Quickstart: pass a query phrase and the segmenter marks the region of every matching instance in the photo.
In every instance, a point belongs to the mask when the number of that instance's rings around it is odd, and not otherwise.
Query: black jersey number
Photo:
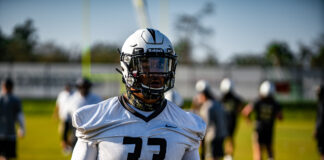
[[[123,144],[135,144],[135,148],[133,153],[128,153],[128,155],[127,160],[135,160],[139,159],[140,155],[141,155],[142,143],[142,139],[139,137],[124,137],[123,142]],[[147,145],[158,145],[160,146],[160,150],[159,154],[153,154],[153,160],[160,160],[165,158],[166,150],[167,143],[165,139],[159,138],[148,138],[148,142]]]
[[[138,137],[124,137],[123,142],[123,144],[135,144],[135,148],[133,153],[128,153],[128,156],[127,160],[136,160],[140,157],[142,146],[142,139]]]

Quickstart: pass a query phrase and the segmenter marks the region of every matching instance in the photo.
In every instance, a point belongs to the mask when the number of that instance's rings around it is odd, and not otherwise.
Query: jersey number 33
[[[123,140],[123,144],[131,144],[135,145],[135,147],[134,152],[128,154],[127,160],[136,160],[140,158],[141,154],[143,141],[142,140],[140,137],[124,137]],[[153,154],[153,160],[158,160],[163,159],[165,158],[167,142],[165,139],[161,138],[148,138],[147,145],[155,145],[160,146],[160,150],[159,154]]]

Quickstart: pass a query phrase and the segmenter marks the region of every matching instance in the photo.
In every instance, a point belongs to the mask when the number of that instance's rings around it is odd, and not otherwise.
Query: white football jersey
[[[69,92],[69,91],[64,90],[59,93],[57,98],[56,103],[58,105],[59,109],[59,115],[60,119],[64,121],[65,120],[67,119],[68,115],[68,106],[67,108],[66,104],[68,100],[71,96],[73,92]]]
[[[96,104],[103,100],[96,94],[90,92],[86,97],[82,96],[80,92],[75,92],[68,100],[66,103],[67,108],[68,112],[68,118],[72,118],[71,117],[76,110],[82,107],[87,105]]]
[[[206,125],[202,119],[196,115],[184,111],[173,103],[166,100],[161,108],[154,111],[153,113],[146,117],[141,114],[130,107],[124,98],[121,96],[119,97],[114,97],[97,104],[84,107],[76,111],[73,116],[73,126],[77,129],[76,134],[78,141],[73,152],[72,159],[95,159],[120,160],[139,159],[143,160],[162,159],[172,160],[187,159],[199,159],[198,149],[205,132]]]

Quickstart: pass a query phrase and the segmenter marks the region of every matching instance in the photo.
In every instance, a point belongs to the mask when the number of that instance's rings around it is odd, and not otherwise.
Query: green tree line
[[[60,62],[80,62],[81,56],[81,49],[75,51],[67,49],[53,42],[39,42],[38,39],[37,30],[32,20],[28,19],[24,23],[16,25],[10,35],[6,35],[0,30],[0,62],[45,62],[49,63]],[[291,66],[304,66],[324,68],[324,34],[321,35],[309,46],[302,44],[299,45],[299,50],[297,53],[293,53],[286,42],[282,41],[272,41],[265,47],[265,51],[261,54],[243,53],[237,54],[231,58],[231,64],[242,66],[256,65],[263,66],[278,66],[282,67]],[[213,32],[210,28],[203,26],[200,21],[202,18],[212,13],[213,9],[207,3],[206,7],[196,14],[192,15],[180,15],[176,25],[176,29],[180,30],[179,40],[175,44],[175,50],[179,57],[178,59],[180,64],[195,65],[195,64],[214,65],[218,65],[217,53],[207,44],[197,44],[207,49],[207,58],[202,62],[197,62],[193,56],[192,53],[195,46],[192,40],[194,36],[199,39],[205,37]],[[95,63],[119,63],[119,55],[117,51],[118,45],[100,42],[94,44],[90,47],[91,61]]]
[[[37,38],[38,38],[37,31],[32,20],[28,18],[23,24],[19,24],[14,27],[12,34],[8,36],[4,35],[0,28],[0,62],[44,62],[49,63],[54,62],[80,62],[81,58],[81,49],[69,50],[51,41],[47,42],[39,42]],[[119,54],[117,51],[118,45],[110,44],[99,42],[92,45],[90,49],[91,53],[91,58],[92,62],[101,63],[119,63]]]
[[[264,53],[260,54],[252,54],[248,53],[242,54],[237,54],[231,58],[231,64],[242,65],[251,65],[272,66],[285,67],[290,66],[309,67],[324,68],[324,34],[323,34],[313,41],[313,42],[309,47],[303,44],[299,44],[299,49],[296,53],[292,52],[287,43],[282,41],[273,41],[268,44],[265,49]]]

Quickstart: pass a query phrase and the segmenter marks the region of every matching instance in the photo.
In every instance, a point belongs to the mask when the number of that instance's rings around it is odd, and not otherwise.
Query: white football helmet
[[[197,80],[195,87],[197,92],[203,92],[209,90],[210,90],[210,86],[208,82],[205,80],[199,80],[198,82]]]
[[[221,81],[220,86],[220,92],[221,90],[222,94],[226,94],[233,91],[234,87],[234,85],[233,80],[232,82],[229,78],[225,78]]]
[[[146,29],[140,29],[127,38],[123,46],[121,52],[121,57],[120,62],[122,70],[122,77],[127,89],[132,92],[141,92],[146,97],[159,96],[163,96],[163,93],[172,88],[173,88],[175,79],[175,73],[177,62],[177,57],[175,53],[172,45],[169,39],[163,34],[157,30],[148,28]],[[162,78],[163,84],[155,84],[154,79],[157,77]],[[136,89],[131,91],[130,88]]]
[[[260,96],[265,97],[267,97],[273,95],[275,91],[273,84],[269,81],[265,81],[260,85],[259,92]]]

